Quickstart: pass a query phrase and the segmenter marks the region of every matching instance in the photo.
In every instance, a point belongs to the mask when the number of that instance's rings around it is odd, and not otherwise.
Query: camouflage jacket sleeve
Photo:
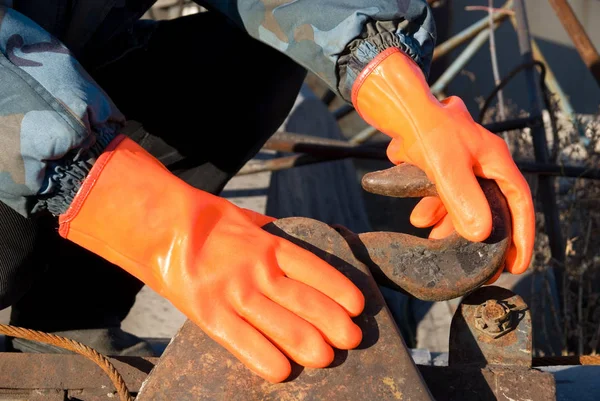
[[[57,216],[65,211],[93,163],[124,122],[124,118],[110,100],[61,43],[28,18],[9,8],[0,5],[0,200],[26,217],[44,208]]]
[[[344,99],[350,101],[351,87],[356,77],[377,54],[389,47],[398,47],[416,61],[427,76],[435,43],[435,26],[431,11],[425,0],[208,0],[198,1],[210,9],[217,9],[246,30],[253,37],[283,52],[312,72],[321,77],[328,86]]]

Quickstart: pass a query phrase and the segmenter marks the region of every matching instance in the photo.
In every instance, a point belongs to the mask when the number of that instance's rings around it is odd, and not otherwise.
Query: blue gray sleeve
[[[0,6],[0,142],[2,146],[0,153],[0,200],[23,215],[29,216],[44,209],[57,216],[66,210],[95,160],[124,124],[125,119],[108,97],[71,55],[66,47],[31,20],[12,9]]]
[[[196,0],[208,8],[219,11],[228,17],[255,38],[279,50],[321,78],[326,84],[346,101],[350,101],[352,84],[358,75],[377,54],[390,47],[397,47],[411,57],[428,76],[436,37],[435,25],[431,11],[425,0],[216,0]]]

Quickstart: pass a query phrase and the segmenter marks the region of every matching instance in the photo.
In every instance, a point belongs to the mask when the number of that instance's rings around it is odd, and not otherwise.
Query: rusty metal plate
[[[12,390],[0,388],[0,401],[64,401],[69,400],[65,391],[59,389],[29,390]],[[81,400],[84,401],[91,401],[89,400]]]
[[[90,360],[80,355],[66,354],[9,353],[9,352],[0,353],[0,401],[60,401],[67,400],[90,401],[113,401],[119,399],[114,387],[108,376],[100,367]],[[108,358],[122,376],[132,395],[138,392],[143,382],[159,358],[141,357],[127,357]]]
[[[20,390],[29,389],[95,389],[99,388],[114,389],[112,382],[103,370],[92,361],[80,355],[68,354],[8,353],[10,352],[0,353],[0,388]],[[159,358],[145,357],[123,357],[108,358],[122,376],[130,391],[137,392],[148,374],[152,369]]]
[[[552,374],[536,370],[519,367],[489,367],[485,368],[459,367],[447,367],[419,366],[420,371],[428,384],[436,401],[557,401],[555,380]]]
[[[340,400],[409,400],[416,401],[433,400],[428,389],[410,355],[380,292],[367,267],[355,258],[346,241],[333,228],[312,219],[292,218],[276,221],[266,229],[311,251],[338,269],[353,281],[364,293],[366,300],[365,312],[353,320],[363,329],[363,340],[357,349],[348,351],[337,351],[333,364],[327,369],[311,369],[294,366],[292,376],[285,383],[271,384],[251,372],[226,350],[207,336],[193,322],[187,321],[166,349],[159,362],[149,376],[138,396],[137,401],[176,400],[180,401],[203,400],[243,401],[250,400],[301,400],[305,401]]]

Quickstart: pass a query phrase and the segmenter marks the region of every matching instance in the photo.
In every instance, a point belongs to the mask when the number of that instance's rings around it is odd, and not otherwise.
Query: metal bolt
[[[475,325],[477,329],[490,336],[496,338],[505,333],[511,329],[511,318],[510,320],[511,309],[502,302],[492,299],[490,299],[478,306],[475,312]]]

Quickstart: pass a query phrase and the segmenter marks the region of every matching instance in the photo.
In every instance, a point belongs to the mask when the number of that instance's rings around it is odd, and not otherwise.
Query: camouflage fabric
[[[348,0],[344,1],[328,0],[207,0],[199,2],[209,9],[215,9],[225,14],[255,38],[283,52],[300,64],[323,79],[326,84],[346,101],[350,101],[351,87],[356,77],[368,63],[380,52],[390,47],[398,47],[414,59],[428,76],[435,40],[435,24],[430,10],[425,0]]]
[[[40,208],[61,204],[61,210],[69,203],[95,158],[112,138],[117,130],[124,122],[124,118],[111,101],[60,42],[29,19],[13,10],[0,5],[0,142],[2,146],[0,153],[0,200],[24,215],[28,215]]]
[[[96,158],[124,123],[124,118],[108,97],[84,70],[72,54],[85,58],[87,54],[102,55],[108,63],[113,55],[104,53],[113,37],[124,32],[148,9],[154,0],[0,0],[0,180],[0,200],[27,217],[44,208],[56,215],[64,212]],[[426,0],[217,0],[196,1],[212,11],[221,13],[256,39],[279,50],[310,71],[320,76],[329,87],[349,103],[352,84],[359,73],[379,52],[390,47],[398,47],[415,60],[427,75],[435,42],[435,25]],[[261,62],[250,58],[239,62]],[[208,37],[204,40],[219,40],[219,37]]]

